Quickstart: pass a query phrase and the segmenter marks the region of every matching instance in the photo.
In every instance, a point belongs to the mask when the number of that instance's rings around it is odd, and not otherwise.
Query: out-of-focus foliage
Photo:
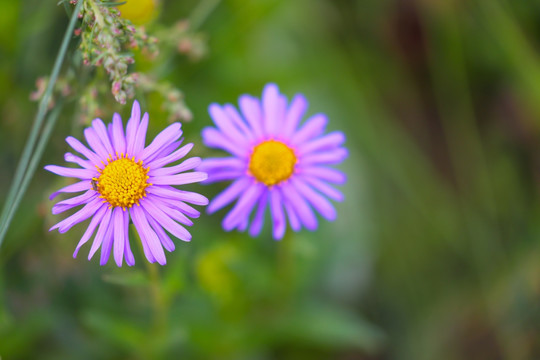
[[[540,155],[540,7],[539,3],[503,0],[441,1],[413,0],[297,0],[222,0],[198,28],[206,34],[208,54],[196,62],[173,52],[155,63],[136,58],[133,71],[156,74],[183,90],[194,120],[183,125],[187,142],[195,142],[194,152],[203,157],[217,154],[201,146],[199,130],[211,123],[206,109],[211,102],[235,102],[241,93],[259,94],[266,82],[273,81],[289,96],[302,91],[310,101],[309,113],[327,112],[330,130],[345,130],[350,156],[341,169],[349,175],[345,202],[337,205],[338,221],[323,224],[316,233],[289,234],[283,242],[273,242],[268,231],[258,239],[220,230],[220,214],[200,217],[192,229],[193,241],[187,244],[178,242],[165,267],[147,266],[139,251],[135,268],[98,267],[98,263],[70,257],[84,226],[60,235],[46,231],[54,223],[47,195],[63,181],[42,171],[37,173],[0,252],[0,357],[8,359],[150,359],[167,358],[209,359],[532,359],[540,357],[540,216],[538,193]],[[67,21],[64,9],[44,0],[0,2],[0,187],[7,189],[36,107],[28,100],[38,77],[49,72]],[[66,106],[42,163],[57,163],[66,149],[65,136],[81,136],[81,125],[73,120],[74,106]],[[148,28],[173,25],[183,18],[201,19],[194,11],[200,1],[161,1],[160,12]],[[139,99],[151,115],[150,132],[155,134],[168,123],[161,99],[152,95]],[[214,196],[221,186],[193,186],[198,191]],[[126,118],[129,106],[113,108]]]

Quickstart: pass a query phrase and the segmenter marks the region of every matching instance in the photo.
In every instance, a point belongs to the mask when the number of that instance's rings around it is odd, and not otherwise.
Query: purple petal
[[[242,169],[242,170],[246,168],[246,161],[242,160],[235,157],[227,157],[223,158],[205,158],[202,162],[198,169],[198,170],[203,171],[228,168],[231,169]]]
[[[147,201],[152,203],[153,205],[158,207],[174,220],[184,225],[190,226],[194,223],[183,213],[173,207],[176,207],[176,203],[168,203],[164,201],[157,197],[153,197],[147,200]]]
[[[113,117],[112,128],[112,139],[114,147],[115,153],[122,154],[126,154],[126,139],[124,135],[124,132],[122,120],[118,113],[114,113]]]
[[[207,146],[213,148],[218,148],[226,151],[241,158],[246,158],[249,154],[248,143],[232,142],[216,129],[211,127],[207,127],[202,130],[203,143]]]
[[[149,171],[148,174],[150,176],[164,176],[177,174],[186,171],[191,170],[197,167],[201,162],[201,158],[197,157],[193,157],[188,159],[177,165],[171,167],[154,169]]]
[[[148,220],[150,224],[156,233],[161,242],[163,246],[167,251],[171,252],[175,250],[175,245],[174,243],[163,229],[153,218],[149,216]]]
[[[124,254],[126,262],[128,266],[132,266],[136,263],[135,262],[134,256],[131,250],[129,240],[129,225],[130,215],[128,211],[124,211],[126,212],[123,212],[124,227],[124,238],[125,242],[124,249]]]
[[[154,160],[149,162],[147,166],[151,169],[156,169],[178,160],[182,158],[192,149],[193,145],[194,144],[190,143],[185,145],[181,148],[175,151],[171,154],[165,157],[161,158],[157,158]]]
[[[139,127],[140,119],[140,107],[138,101],[135,100],[133,104],[131,116],[127,124],[126,131],[126,151],[130,156],[134,156],[134,148],[136,141],[137,132]]]
[[[263,90],[262,99],[262,106],[264,114],[264,123],[265,131],[267,135],[275,135],[280,127],[283,117],[283,116],[279,91],[277,85],[271,83],[265,86]]]
[[[182,137],[180,140],[172,142],[172,143],[162,148],[158,151],[154,152],[154,154],[148,157],[145,161],[146,165],[151,163],[155,160],[157,159],[158,160],[162,158],[166,157],[170,155],[176,150],[177,150],[183,141]]]
[[[317,220],[313,212],[304,199],[297,193],[295,188],[289,183],[285,183],[281,188],[282,191],[285,198],[293,207],[295,211],[306,228],[310,230],[315,230],[317,227]]]
[[[294,209],[290,203],[284,199],[283,203],[288,217],[291,228],[295,231],[299,231],[301,228],[301,224],[299,219],[298,216],[294,210]]]
[[[269,191],[270,195],[270,208],[272,216],[273,228],[273,235],[274,239],[278,240],[282,239],[285,233],[286,228],[285,215],[284,216],[282,201],[280,192],[276,189],[274,189]]]
[[[131,219],[132,219],[135,226],[141,242],[145,256],[150,263],[152,263],[156,262],[156,260],[153,255],[149,247],[148,242],[146,238],[146,234],[141,231],[140,231],[136,224],[139,224],[138,219],[139,218],[135,219],[134,210],[136,208],[140,208],[135,206],[129,209]]]
[[[246,230],[249,224],[249,216],[246,216],[238,226],[238,228],[237,226],[238,231],[243,232]]]
[[[266,207],[268,200],[268,191],[264,191],[260,197],[255,215],[251,225],[249,231],[250,236],[254,237],[258,235],[262,229],[264,222],[264,216]]]
[[[109,259],[112,248],[114,237],[114,231],[115,223],[113,218],[110,219],[109,225],[105,234],[103,238],[103,242],[101,247],[100,266],[102,266],[106,265]]]
[[[330,221],[335,220],[337,216],[336,211],[332,204],[325,198],[317,193],[310,187],[300,180],[294,178],[291,179],[291,183],[298,192],[325,218]]]
[[[65,161],[78,164],[80,166],[86,169],[93,170],[95,171],[96,168],[92,162],[88,160],[84,160],[77,156],[69,152],[66,152],[64,156]]]
[[[328,182],[338,184],[344,184],[346,181],[346,175],[340,171],[333,169],[325,167],[319,166],[308,166],[308,167],[300,169],[300,174],[315,177]]]
[[[97,196],[95,191],[89,190],[81,195],[62,201],[53,206],[52,211],[53,214],[58,214],[68,210],[74,207],[87,203],[91,199]]]
[[[239,98],[239,106],[243,114],[254,134],[258,138],[264,136],[263,123],[263,117],[261,107],[258,99],[255,98],[248,95],[244,95]]]
[[[205,184],[208,184],[218,182],[231,180],[236,179],[245,175],[245,171],[243,170],[220,170],[216,171],[213,171],[208,174],[209,178],[205,180],[201,183]]]
[[[83,191],[91,189],[91,182],[87,180],[84,180],[73,184],[71,184],[60,189],[50,195],[49,199],[52,200],[59,194],[62,193],[70,193]]]
[[[142,150],[143,151],[145,144],[147,128],[148,128],[149,117],[148,113],[144,113],[144,114],[138,128],[134,141],[133,149],[133,153],[128,154],[131,156],[135,156],[139,160],[142,158],[139,156]]]
[[[234,106],[230,104],[224,104],[223,109],[227,115],[229,119],[233,122],[247,139],[253,139],[254,137],[253,132],[249,129],[244,120],[240,115]]]
[[[112,210],[108,208],[105,208],[106,210],[102,220],[101,221],[99,228],[95,237],[89,253],[88,260],[90,260],[101,245],[103,241],[104,237],[111,221],[112,214]]]
[[[332,199],[336,201],[343,201],[344,197],[342,193],[336,189],[322,181],[314,177],[310,176],[303,176],[301,178],[314,188],[325,195]]]
[[[159,133],[154,139],[151,144],[144,149],[138,157],[144,161],[150,157],[161,150],[162,148],[166,147],[180,138],[182,134],[181,124],[177,122],[170,125]]]
[[[152,229],[148,223],[147,218],[147,214],[140,206],[132,207],[132,217],[134,221],[136,228],[140,235],[145,237],[147,244],[154,258],[159,264],[164,265],[166,264],[166,258],[161,243],[156,234]]]
[[[208,175],[204,172],[190,172],[188,173],[184,173],[176,175],[150,177],[148,181],[153,184],[158,185],[181,185],[193,183],[200,182],[207,179]]]
[[[222,134],[234,142],[242,141],[243,142],[247,142],[248,140],[247,136],[240,131],[235,124],[229,117],[225,111],[222,107],[216,104],[211,104],[208,110],[211,117],[214,122]]]
[[[313,153],[305,156],[301,158],[300,162],[302,167],[309,165],[316,164],[337,164],[342,162],[348,155],[348,151],[343,148],[337,148],[335,150],[317,153]]]
[[[83,155],[88,159],[95,165],[101,164],[101,160],[97,154],[90,150],[78,140],[73,137],[70,136],[66,138],[66,142],[76,151]]]
[[[84,169],[76,168],[68,168],[55,165],[48,165],[43,168],[46,170],[61,176],[78,178],[80,179],[91,180],[95,176],[100,174],[95,170]]]
[[[114,258],[116,263],[118,267],[121,267],[123,262],[125,242],[124,235],[125,237],[125,231],[124,227],[125,223],[124,214],[126,212],[119,207],[116,207],[113,211],[114,236]]]
[[[74,252],[73,257],[76,257],[80,248],[89,240],[98,224],[100,224],[102,219],[105,214],[107,210],[107,206],[103,203],[96,211],[94,216],[92,218],[89,225],[86,230],[79,242]]]
[[[229,231],[233,229],[241,223],[244,217],[249,216],[256,202],[259,198],[265,188],[263,184],[258,183],[254,183],[242,194],[237,202],[230,212],[226,215],[222,222],[224,230]]]
[[[162,226],[170,233],[181,240],[186,241],[191,241],[191,235],[184,227],[172,220],[169,216],[147,199],[143,199],[143,201],[141,201],[141,205],[143,205],[146,213],[151,216]]]
[[[175,200],[185,201],[197,205],[208,205],[208,199],[202,195],[194,192],[179,190],[169,186],[152,186],[147,189],[147,193],[159,196],[165,198]]]
[[[309,139],[313,138],[320,135],[324,132],[328,120],[325,114],[317,114],[307,119],[305,123],[296,133],[292,135],[291,142],[294,145],[298,145],[304,142]]]
[[[101,160],[105,160],[109,157],[109,153],[103,145],[95,131],[92,127],[91,127],[84,129],[84,135],[88,144],[89,144],[92,149],[101,159]]]
[[[316,139],[302,144],[298,146],[298,153],[300,156],[314,152],[323,150],[332,149],[338,147],[345,142],[345,136],[342,132],[336,131],[323,136]]]
[[[242,177],[237,180],[212,200],[207,208],[207,213],[211,214],[227,205],[237,198],[240,194],[243,191],[254,183],[252,179],[246,177]]]
[[[48,230],[51,231],[57,228],[60,233],[64,233],[68,231],[72,227],[76,224],[85,220],[90,217],[95,213],[102,203],[100,199],[96,197],[95,199],[88,203],[81,209],[72,215],[58,223],[52,227]]]
[[[288,138],[292,136],[296,130],[308,106],[307,101],[303,95],[297,94],[292,100],[291,104],[287,112],[286,116],[286,120],[282,130],[281,129],[281,134]]]
[[[113,155],[115,154],[115,152],[109,138],[109,135],[106,127],[101,119],[96,119],[92,121],[92,126],[101,142],[105,148],[108,154]]]

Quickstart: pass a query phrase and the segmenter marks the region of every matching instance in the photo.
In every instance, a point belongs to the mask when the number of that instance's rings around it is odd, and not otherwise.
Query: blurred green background
[[[85,227],[80,224],[66,234],[48,233],[47,229],[63,217],[50,215],[49,193],[63,184],[60,178],[39,168],[0,251],[0,358],[5,359],[481,359],[540,359],[540,213],[537,184],[540,176],[540,2],[493,0],[296,0],[222,0],[199,28],[207,37],[208,55],[196,62],[173,53],[160,70],[162,77],[182,89],[195,118],[184,126],[186,141],[196,143],[192,156],[215,156],[220,154],[202,147],[199,132],[211,123],[206,108],[211,102],[234,103],[243,92],[259,96],[265,83],[275,81],[289,98],[301,91],[310,101],[309,114],[324,112],[330,117],[329,130],[344,130],[351,155],[340,168],[348,174],[348,183],[342,188],[347,201],[336,205],[339,219],[331,224],[322,220],[318,232],[289,233],[283,242],[272,241],[269,227],[255,240],[242,233],[224,233],[219,225],[225,211],[195,220],[192,243],[179,243],[164,268],[147,264],[131,235],[137,263],[134,268],[98,265],[98,259],[88,263],[86,246],[75,260],[71,255]],[[0,183],[2,204],[38,105],[28,99],[38,77],[49,74],[68,20],[64,9],[53,1],[0,1]],[[75,120],[75,105],[65,107],[41,164],[63,164],[66,135],[82,135],[82,125]],[[163,1],[155,22],[147,27],[149,31],[189,17],[198,1]],[[140,99],[151,114],[150,132],[154,135],[168,123],[151,96]],[[212,197],[223,189],[224,185],[189,187]],[[113,109],[127,116],[131,102]],[[133,70],[143,71],[153,65],[141,62]]]

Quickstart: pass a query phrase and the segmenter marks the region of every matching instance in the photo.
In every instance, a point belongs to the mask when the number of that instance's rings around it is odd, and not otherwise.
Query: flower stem
[[[28,178],[27,182],[31,179],[35,165],[31,172],[28,168],[31,159],[36,165],[42,155],[35,151],[32,160],[31,157],[41,128],[47,112],[47,108],[64,59],[74,30],[78,15],[83,4],[83,0],[79,0],[72,15],[56,58],[46,90],[38,106],[38,110],[27,141],[15,173],[14,178],[0,217],[0,248],[10,223],[18,205],[17,199],[21,199],[24,194],[23,179]],[[55,116],[50,116],[48,122],[53,123],[56,121]],[[43,141],[43,147],[48,139],[48,135]]]
[[[199,2],[197,6],[192,12],[189,18],[190,26],[190,30],[195,31],[205,22],[207,18],[217,6],[221,0],[204,0]]]

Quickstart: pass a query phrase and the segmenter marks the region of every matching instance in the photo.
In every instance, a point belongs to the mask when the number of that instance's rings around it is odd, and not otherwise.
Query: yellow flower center
[[[288,179],[293,173],[297,159],[293,150],[283,143],[279,141],[269,140],[261,143],[255,147],[251,155],[249,166],[249,172],[258,180],[268,186],[274,185]]]
[[[97,168],[101,175],[97,178],[92,178],[92,185],[94,189],[100,193],[100,198],[109,203],[111,208],[114,207],[130,208],[134,204],[138,204],[140,199],[146,196],[145,189],[152,184],[147,182],[149,177],[147,174],[150,168],[144,168],[142,161],[135,162],[134,157],[130,159],[122,155],[113,161],[111,157],[106,161],[108,162],[103,169]]]
[[[157,14],[157,10],[158,0],[127,0],[123,5],[117,6],[121,13],[121,17],[130,20],[133,24],[138,25],[143,25],[149,22],[155,18]]]

